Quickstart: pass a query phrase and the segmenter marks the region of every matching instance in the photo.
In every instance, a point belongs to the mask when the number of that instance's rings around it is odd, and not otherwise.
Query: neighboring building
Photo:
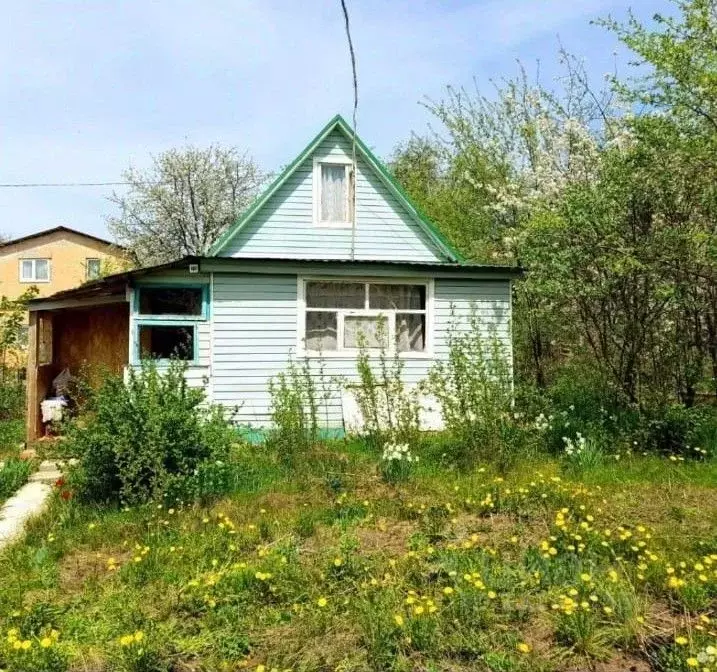
[[[0,294],[10,298],[17,298],[33,285],[37,287],[41,297],[78,286],[87,281],[96,279],[107,272],[117,272],[126,269],[126,254],[124,250],[109,241],[63,226],[58,226],[0,244]]]
[[[404,358],[406,384],[416,383],[425,376],[433,361],[448,356],[448,328],[455,319],[464,330],[474,309],[487,329],[494,330],[510,354],[511,280],[521,273],[516,267],[467,264],[412,203],[368,148],[357,138],[355,177],[352,168],[352,131],[341,117],[335,117],[219,240],[208,257],[196,257],[107,277],[78,288],[32,302],[28,375],[28,437],[31,441],[39,433],[38,404],[49,392],[50,380],[66,367],[75,373],[85,361],[120,371],[149,357],[164,362],[172,356],[187,360],[192,384],[205,385],[210,400],[238,409],[238,423],[261,427],[270,423],[269,379],[285,369],[291,356],[323,357],[326,374],[355,378],[358,335],[362,333],[378,353],[379,323],[385,324],[387,350]],[[345,421],[341,394],[332,398],[326,423],[340,427]]]

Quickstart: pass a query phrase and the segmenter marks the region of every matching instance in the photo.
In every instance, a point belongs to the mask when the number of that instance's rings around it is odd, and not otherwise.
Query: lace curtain
[[[348,219],[346,210],[347,206],[346,177],[346,170],[344,165],[321,164],[321,221],[326,222],[346,222]]]

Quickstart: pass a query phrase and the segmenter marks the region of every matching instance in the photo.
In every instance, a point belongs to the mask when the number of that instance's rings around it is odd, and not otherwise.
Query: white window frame
[[[86,257],[85,264],[85,272],[86,280],[92,280],[100,278],[102,274],[102,259],[98,257]],[[90,262],[97,262],[97,275],[91,277],[89,273],[90,266]]]
[[[39,257],[37,258],[19,258],[19,282],[25,284],[30,284],[47,283],[51,282],[52,275],[51,258]],[[37,279],[36,274],[36,261],[47,261],[48,276],[47,279]],[[25,262],[32,262],[32,277],[28,278],[23,276],[23,266]]]
[[[344,317],[348,315],[374,317],[384,315],[388,316],[388,346],[385,352],[392,357],[396,352],[395,343],[395,313],[408,313],[425,314],[425,351],[405,351],[397,353],[399,357],[405,359],[433,359],[434,307],[434,280],[430,278],[400,278],[333,276],[297,276],[297,346],[296,351],[298,356],[321,356],[325,358],[337,358],[354,359],[359,352],[358,348],[343,348],[344,330]],[[306,285],[310,282],[365,283],[365,307],[361,309],[317,309],[317,312],[337,312],[337,350],[317,352],[305,348],[306,324]],[[395,310],[368,309],[369,284],[423,285],[426,289],[426,302],[425,311],[417,309]],[[369,356],[379,355],[379,348],[369,348]]]
[[[314,157],[313,164],[313,211],[314,225],[321,228],[348,229],[352,227],[351,179],[352,167],[351,162],[342,157],[330,157]],[[334,222],[326,221],[321,221],[321,165],[342,165],[345,167],[346,185],[346,205],[347,221]]]

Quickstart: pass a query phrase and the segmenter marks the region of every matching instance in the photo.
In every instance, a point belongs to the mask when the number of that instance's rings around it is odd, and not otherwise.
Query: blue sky
[[[175,145],[218,142],[248,150],[266,170],[275,170],[290,160],[336,111],[350,118],[352,99],[349,64],[339,0],[121,0],[5,0],[0,28],[0,183],[114,181],[128,165],[147,166],[150,156]],[[596,78],[613,69],[615,37],[588,22],[609,13],[623,19],[628,5],[643,19],[668,7],[667,0],[455,0],[348,0],[359,71],[359,134],[381,156],[387,156],[398,142],[425,130],[430,116],[418,102],[426,96],[439,98],[446,85],[470,85],[474,77],[489,90],[488,79],[515,74],[517,58],[530,67],[540,58],[543,79],[552,77],[558,36],[568,50],[582,55]],[[114,207],[106,200],[112,188],[0,189],[0,233],[16,236],[62,224],[105,236],[105,217]]]

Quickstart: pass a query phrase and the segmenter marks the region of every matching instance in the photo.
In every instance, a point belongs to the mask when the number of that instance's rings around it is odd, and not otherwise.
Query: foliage
[[[428,373],[427,390],[438,402],[446,429],[455,438],[458,454],[454,456],[464,466],[472,466],[480,459],[494,459],[505,469],[520,450],[520,430],[516,425],[512,410],[512,381],[510,357],[497,333],[484,325],[474,307],[466,324],[459,321],[454,314],[448,331],[448,357],[444,360],[436,360]]]
[[[396,444],[386,443],[384,446],[381,461],[381,473],[385,481],[394,484],[398,482],[407,480],[410,475],[411,469],[414,464],[418,462],[419,458],[412,453],[408,444]]]
[[[205,463],[227,459],[232,439],[232,433],[220,408],[206,405],[203,389],[189,387],[184,376],[186,366],[179,362],[172,362],[165,368],[148,361],[139,369],[129,369],[126,381],[119,376],[108,376],[87,404],[85,413],[70,423],[65,444],[66,451],[79,457],[80,464],[72,479],[81,497],[93,501],[119,500],[129,503],[136,503],[160,497],[170,485],[175,489],[178,479],[192,479],[200,475]]]
[[[282,460],[291,463],[298,457],[306,452],[319,441],[321,426],[328,424],[329,403],[332,397],[333,384],[326,376],[324,358],[318,357],[312,368],[312,361],[307,357],[299,364],[290,358],[286,371],[278,374],[269,381],[269,390],[271,398],[270,410],[273,427],[268,440],[269,444],[278,454]]]
[[[4,465],[0,469],[0,504],[15,493],[20,487],[26,483],[33,470],[32,462],[11,457],[4,461]]]
[[[387,354],[386,324],[380,321],[376,336],[381,345],[376,356],[369,350],[365,335],[361,332],[358,339],[359,351],[356,359],[358,382],[348,386],[355,398],[363,421],[362,432],[371,444],[377,448],[381,447],[384,443],[413,444],[417,439],[420,427],[419,417],[420,411],[418,386],[409,389],[403,379],[404,362],[395,348],[392,357]]]
[[[128,247],[138,265],[150,265],[170,261],[186,255],[206,255],[211,246],[249,204],[262,184],[264,177],[253,159],[236,148],[212,145],[206,148],[188,147],[168,150],[154,157],[152,166],[144,171],[130,167],[122,176],[130,185],[126,194],[113,194],[111,201],[118,207],[119,213],[108,217],[108,226],[120,243]]]
[[[520,261],[529,270],[514,290],[514,326],[517,377],[546,389],[563,366],[578,357],[642,412],[675,401],[692,407],[706,391],[717,393],[717,249],[715,184],[717,180],[717,96],[714,48],[717,20],[712,1],[678,0],[674,16],[659,16],[647,27],[632,15],[624,26],[610,19],[598,22],[609,29],[637,56],[638,76],[631,79],[608,78],[607,85],[594,87],[580,59],[560,51],[562,75],[551,89],[521,68],[516,78],[498,83],[493,91],[448,88],[444,99],[426,103],[440,126],[432,138],[415,138],[398,148],[392,163],[394,172],[411,193],[470,259]],[[472,212],[477,229],[465,226],[465,212]]]
[[[414,669],[495,668],[518,672],[592,669],[604,662],[620,670],[662,660],[666,669],[687,670],[693,657],[707,666],[715,644],[713,602],[717,589],[714,525],[716,461],[688,462],[635,455],[616,465],[606,462],[559,475],[559,462],[544,457],[517,463],[514,470],[501,476],[489,465],[464,472],[448,472],[424,455],[411,467],[410,482],[398,481],[388,488],[375,476],[382,460],[371,445],[341,441],[310,450],[298,464],[306,476],[297,487],[296,470],[267,459],[265,448],[242,447],[244,469],[264,476],[210,506],[149,503],[130,507],[98,507],[73,498],[54,497],[47,512],[29,525],[26,538],[2,552],[4,576],[0,590],[0,666],[13,672],[51,669],[36,663],[54,647],[67,669],[81,668],[89,659],[97,669],[140,670],[201,669],[300,670],[335,669],[398,672]],[[326,488],[324,462],[330,454],[339,488]],[[15,641],[29,641],[28,650],[12,648]]]

